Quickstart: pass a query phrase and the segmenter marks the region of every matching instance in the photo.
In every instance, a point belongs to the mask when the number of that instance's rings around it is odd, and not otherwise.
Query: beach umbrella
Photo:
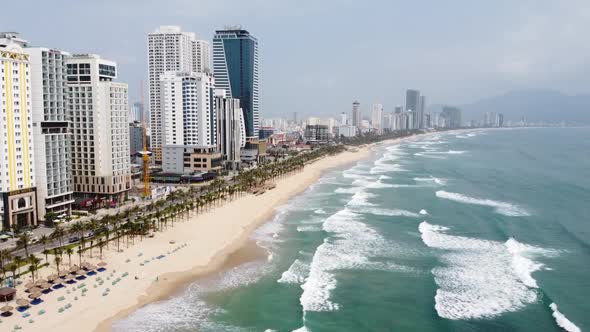
[[[37,286],[35,287],[34,287],[30,289],[29,288],[30,293],[38,293],[42,291],[43,290],[39,287]]]
[[[54,280],[58,279],[58,275],[56,274],[52,274],[48,276],[47,279],[49,281],[56,281]]]
[[[74,277],[73,275],[67,275],[64,279],[64,280],[69,281],[75,278]]]
[[[103,267],[107,265],[107,263],[103,261],[102,261],[97,264],[97,265],[101,267]]]
[[[44,280],[40,280],[42,279],[38,280],[35,282],[36,287],[37,286],[40,286],[45,283],[47,282]]]
[[[14,308],[12,306],[6,305],[1,308],[0,309],[1,312],[8,312],[13,310]]]
[[[52,285],[53,284],[51,284],[47,282],[44,283],[40,286],[44,289],[50,289]]]
[[[29,305],[31,303],[27,300],[21,298],[16,300],[16,305],[19,307],[25,307]]]
[[[37,299],[41,297],[42,295],[42,293],[40,292],[35,292],[31,294],[28,297],[31,299]]]
[[[72,266],[69,270],[70,273],[74,273],[79,270],[79,267],[77,265],[73,265],[75,266]]]
[[[33,288],[35,285],[35,283],[31,282],[29,282],[25,284],[25,288],[28,289]]]
[[[83,270],[79,270],[75,273],[79,275],[83,275],[87,272]]]
[[[68,273],[64,271],[62,271],[59,275],[60,278],[63,278],[68,275]]]

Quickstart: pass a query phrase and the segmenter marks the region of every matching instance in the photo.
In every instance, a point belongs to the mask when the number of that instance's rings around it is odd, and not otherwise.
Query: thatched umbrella
[[[28,297],[31,299],[37,299],[41,297],[42,295],[42,293],[40,292],[35,292],[31,294]]]
[[[84,275],[86,272],[87,271],[81,269],[77,271],[76,274],[82,276],[80,275]]]
[[[27,300],[21,298],[16,300],[16,305],[19,307],[25,307],[29,305],[31,303]]]
[[[36,281],[35,284],[36,286],[40,286],[45,283],[47,283],[45,282],[47,281],[40,279]]]
[[[46,279],[51,282],[56,280],[58,279],[58,275],[56,274],[53,274],[49,275]]]
[[[47,282],[44,283],[40,286],[44,289],[50,289],[52,285],[53,284],[51,284]]]
[[[13,310],[14,308],[12,306],[7,305],[3,306],[1,309],[0,307],[0,311],[4,313],[5,312],[9,312]]]
[[[75,278],[73,275],[67,275],[64,279],[65,281],[69,281]]]
[[[68,272],[62,271],[61,273],[60,271],[59,277],[62,278],[66,277],[68,274]]]
[[[26,283],[24,287],[27,289],[33,288],[35,285],[35,283],[33,282],[30,282]]]
[[[30,293],[40,293],[42,290],[43,289],[37,286],[35,287],[34,287],[30,289],[29,288]]]
[[[71,273],[74,273],[80,269],[79,266],[75,265],[73,266],[69,269],[70,274]]]
[[[101,267],[103,267],[107,265],[107,263],[103,261],[102,261],[97,264],[97,265]]]

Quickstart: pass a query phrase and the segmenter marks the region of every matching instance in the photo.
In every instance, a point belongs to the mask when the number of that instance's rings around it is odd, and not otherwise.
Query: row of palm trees
[[[45,256],[45,264],[51,264],[49,255],[53,255],[53,263],[59,273],[64,261],[64,254],[68,259],[68,264],[71,268],[73,254],[77,254],[81,265],[83,253],[88,252],[92,258],[94,248],[98,248],[101,260],[103,255],[103,250],[113,244],[120,253],[122,243],[127,247],[134,244],[138,238],[141,242],[145,237],[164,230],[178,222],[189,220],[191,215],[206,212],[229,200],[233,200],[249,192],[254,188],[258,188],[294,172],[302,170],[305,164],[327,155],[332,155],[345,150],[343,145],[321,147],[320,148],[275,162],[263,164],[256,168],[244,171],[230,180],[216,179],[207,185],[199,187],[193,186],[186,190],[177,190],[165,198],[142,207],[137,206],[113,215],[108,215],[85,222],[78,222],[68,228],[57,224],[51,234],[41,236],[37,242],[44,246],[41,254]],[[42,259],[28,253],[31,235],[24,233],[18,239],[19,248],[24,250],[24,258],[9,250],[0,250],[0,271],[5,279],[6,273],[11,271],[13,279],[18,277],[21,266],[28,264],[28,271],[34,280]],[[77,246],[66,244],[66,240],[73,236],[79,239]],[[58,242],[57,248],[49,249],[48,245]]]

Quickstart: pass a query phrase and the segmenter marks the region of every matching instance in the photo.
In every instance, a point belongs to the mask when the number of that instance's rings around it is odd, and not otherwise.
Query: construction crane
[[[145,110],[143,86],[143,81],[141,81],[140,89],[141,93],[142,122],[143,146],[143,150],[139,153],[142,157],[143,164],[142,175],[144,187],[143,190],[143,197],[146,198],[150,197],[151,193],[150,184],[150,168],[149,170],[151,152],[147,150],[147,143],[146,120],[147,116]]]

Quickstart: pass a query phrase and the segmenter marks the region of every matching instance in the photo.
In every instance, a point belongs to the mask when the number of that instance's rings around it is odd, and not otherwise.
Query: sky
[[[261,87],[261,113],[264,118],[279,117],[292,118],[293,111],[302,116],[333,116],[351,110],[353,100],[358,99],[363,110],[369,111],[372,103],[382,103],[387,112],[404,103],[405,89],[418,89],[427,97],[427,104],[461,105],[516,89],[552,89],[571,94],[590,92],[590,45],[587,41],[587,33],[590,29],[590,3],[586,0],[492,0],[484,1],[462,0],[429,1],[319,0],[167,0],[163,1],[141,0],[22,0],[16,1],[0,0],[0,7],[11,6],[10,14],[0,13],[0,31],[16,31],[32,45],[62,49],[74,53],[95,53],[118,63],[120,81],[130,84],[130,103],[140,100],[140,81],[147,81],[147,35],[161,25],[179,25],[185,31],[194,32],[202,39],[211,40],[216,29],[239,24],[259,39]]]

